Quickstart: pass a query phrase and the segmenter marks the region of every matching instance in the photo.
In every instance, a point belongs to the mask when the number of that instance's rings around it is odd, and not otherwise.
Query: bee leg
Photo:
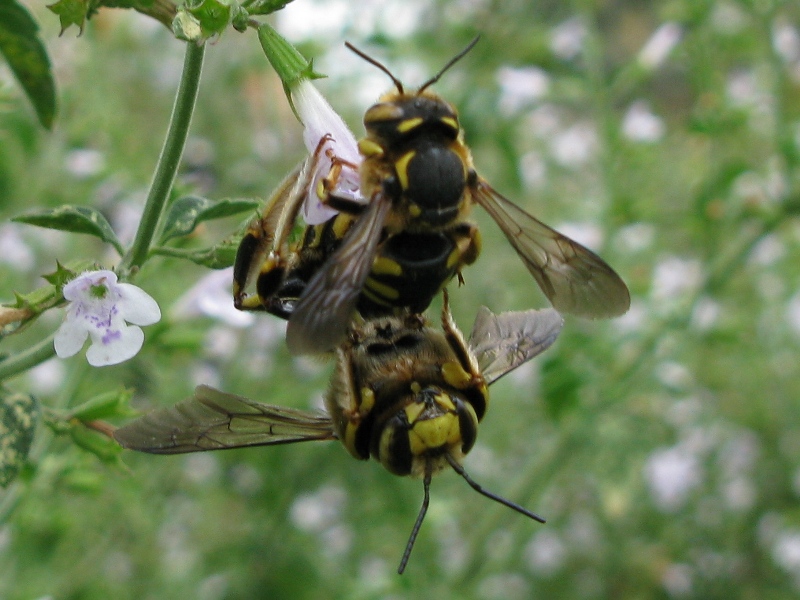
[[[476,360],[470,351],[462,332],[458,329],[454,321],[450,310],[448,290],[443,289],[442,326],[447,341],[457,358],[458,362],[453,361],[446,363],[442,366],[442,375],[447,382],[462,390],[474,388],[478,394],[482,395],[486,387],[479,367]]]

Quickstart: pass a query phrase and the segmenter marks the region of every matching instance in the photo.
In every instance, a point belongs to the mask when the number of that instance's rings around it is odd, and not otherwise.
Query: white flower
[[[356,140],[342,119],[332,108],[322,95],[308,79],[301,79],[291,88],[291,96],[295,107],[304,127],[303,138],[307,149],[312,156],[317,152],[319,159],[316,163],[312,179],[312,185],[308,186],[308,193],[302,212],[304,220],[311,225],[321,224],[333,217],[337,211],[322,204],[317,194],[319,182],[329,174],[333,164],[332,156],[337,159],[342,167],[334,192],[338,196],[358,202],[364,202],[359,192],[360,181],[358,169],[361,159]]]
[[[86,354],[89,365],[100,366],[116,364],[132,358],[141,349],[145,336],[138,325],[148,325],[158,322],[161,317],[160,309],[154,300],[140,288],[126,283],[118,283],[116,273],[106,270],[83,273],[65,285],[63,291],[64,298],[69,301],[65,319],[55,335],[54,344],[57,355],[62,358],[73,356],[83,347],[87,337],[91,337],[91,345]]]

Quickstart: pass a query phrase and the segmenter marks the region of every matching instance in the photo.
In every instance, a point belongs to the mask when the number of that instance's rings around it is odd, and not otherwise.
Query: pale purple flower
[[[125,283],[118,283],[116,273],[106,270],[83,273],[65,285],[63,291],[64,298],[69,301],[64,321],[55,334],[54,342],[56,353],[61,359],[72,356],[81,350],[87,338],[91,338],[91,345],[86,354],[88,362],[93,366],[102,366],[116,364],[132,358],[141,349],[144,339],[144,334],[138,325],[148,325],[158,322],[162,316],[155,300],[138,287]]]
[[[358,166],[362,161],[355,138],[342,119],[332,108],[322,95],[308,79],[301,79],[291,90],[291,97],[304,128],[303,135],[304,143],[312,157],[316,152],[319,159],[313,165],[312,185],[308,186],[307,198],[303,205],[302,214],[307,224],[314,225],[324,223],[338,212],[324,205],[316,194],[319,184],[329,173],[333,165],[332,157],[338,160],[342,168],[334,192],[338,196],[351,200],[363,202],[359,190],[360,183]]]

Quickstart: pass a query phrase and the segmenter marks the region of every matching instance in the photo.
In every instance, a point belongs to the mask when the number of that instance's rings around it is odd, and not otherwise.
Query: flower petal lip
[[[120,297],[118,304],[124,320],[135,325],[150,325],[158,322],[161,318],[161,311],[154,299],[141,289],[131,284],[122,283],[117,285],[119,291]]]
[[[91,345],[86,355],[89,363],[94,366],[112,365],[130,359],[141,349],[145,336],[138,326],[152,324],[161,319],[161,312],[155,300],[138,287],[125,283],[117,283],[117,275],[108,269],[83,273],[65,285],[63,291],[64,296],[69,302],[64,321],[55,334],[54,345],[57,355],[64,358],[74,355],[82,348],[87,338],[91,338]],[[134,324],[129,326],[126,321]]]
[[[86,356],[90,366],[106,366],[120,363],[130,359],[138,353],[144,343],[144,334],[138,326],[124,326],[112,332],[113,338],[105,342],[93,343],[87,351]]]
[[[54,346],[57,355],[62,358],[68,358],[78,353],[83,346],[89,334],[88,330],[75,318],[70,318],[69,313],[57,331],[54,337]]]

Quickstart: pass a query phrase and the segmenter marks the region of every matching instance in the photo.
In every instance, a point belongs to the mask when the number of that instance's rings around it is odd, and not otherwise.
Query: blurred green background
[[[547,525],[538,525],[476,494],[452,472],[434,479],[430,509],[404,577],[393,574],[422,499],[421,483],[392,476],[375,463],[357,463],[335,442],[170,457],[124,454],[125,468],[107,466],[69,442],[42,429],[26,476],[0,495],[0,599],[447,598],[779,599],[796,597],[800,588],[800,181],[800,5],[776,0],[562,1],[297,0],[270,21],[329,77],[317,85],[360,137],[364,110],[391,84],[383,74],[343,48],[345,39],[375,55],[410,87],[424,81],[479,32],[480,44],[434,87],[459,108],[477,168],[497,189],[549,224],[595,249],[623,276],[633,293],[630,313],[614,321],[592,322],[569,317],[558,343],[530,365],[498,383],[466,469],[481,484],[547,517]],[[31,208],[83,202],[102,209],[123,238],[133,233],[163,138],[183,58],[183,46],[162,26],[130,12],[103,10],[77,38],[74,28],[59,38],[56,17],[35,4],[59,87],[60,112],[53,132],[43,132],[5,67],[0,66],[0,271],[3,302],[40,285],[57,261],[92,258],[111,266],[117,258],[96,240],[8,223],[8,218]],[[264,401],[306,408],[320,403],[331,365],[288,357],[279,321],[263,314],[244,321],[223,311],[227,300],[206,290],[185,296],[209,271],[178,260],[157,258],[149,261],[135,282],[159,300],[166,321],[146,331],[145,350],[130,363],[93,370],[82,356],[52,360],[11,382],[15,389],[34,392],[45,405],[75,404],[117,385],[135,387],[134,405],[141,410],[174,404],[202,382]],[[301,131],[253,33],[230,31],[210,46],[179,186],[212,198],[264,197],[304,155]],[[478,213],[486,248],[479,263],[465,272],[466,286],[451,291],[456,320],[467,332],[481,303],[497,311],[543,306],[547,301],[488,216]],[[56,327],[61,316],[54,310],[27,332],[3,342],[5,353],[27,348]],[[242,220],[230,219],[202,229],[186,247],[204,247],[235,232]]]

